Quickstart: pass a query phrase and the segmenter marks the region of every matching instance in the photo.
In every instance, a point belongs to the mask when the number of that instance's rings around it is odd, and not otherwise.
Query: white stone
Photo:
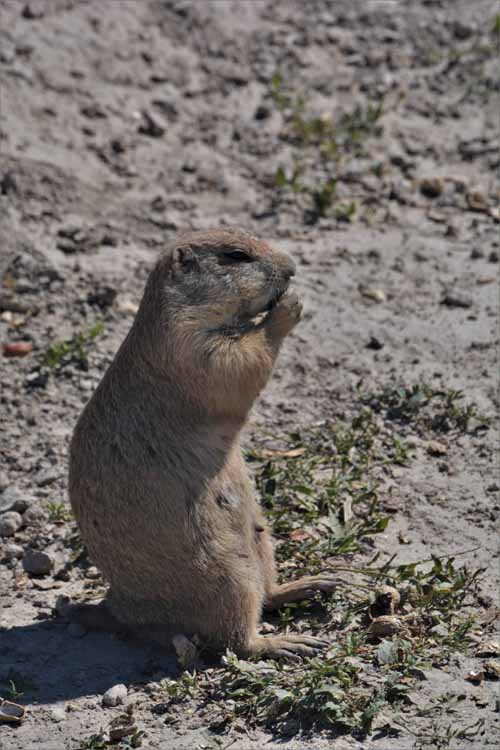
[[[125,699],[127,696],[127,687],[123,684],[117,684],[106,691],[103,696],[102,700],[103,706],[115,706],[123,704]]]
[[[0,536],[6,537],[9,536],[13,536],[21,527],[23,523],[22,516],[18,513],[14,511],[10,511],[2,514],[0,518]]]

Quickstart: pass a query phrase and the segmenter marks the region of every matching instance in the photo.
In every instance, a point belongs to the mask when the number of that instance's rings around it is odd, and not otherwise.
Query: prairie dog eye
[[[223,252],[223,258],[229,261],[238,262],[252,262],[255,260],[249,254],[244,251],[239,249],[232,250]]]

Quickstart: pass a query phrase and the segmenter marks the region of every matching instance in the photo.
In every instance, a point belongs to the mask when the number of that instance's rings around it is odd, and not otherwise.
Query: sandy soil
[[[305,318],[284,347],[274,378],[254,410],[250,429],[290,429],[349,411],[359,384],[366,390],[425,382],[436,388],[458,389],[490,420],[497,414],[499,211],[498,35],[493,34],[497,1],[423,0],[392,2],[325,2],[111,0],[4,0],[0,9],[1,145],[0,176],[0,340],[32,342],[28,357],[0,357],[0,457],[3,494],[14,491],[29,509],[21,531],[0,539],[0,678],[21,673],[29,684],[21,701],[31,708],[21,727],[0,726],[1,750],[69,750],[107,723],[121,709],[103,709],[100,696],[112,685],[125,682],[136,702],[138,721],[152,748],[217,747],[204,728],[170,727],[150,710],[146,682],[175,672],[174,658],[149,646],[84,632],[51,618],[57,596],[80,594],[90,582],[79,569],[39,578],[27,575],[15,557],[29,547],[49,550],[61,568],[68,559],[68,523],[54,523],[55,504],[66,503],[67,446],[75,420],[130,325],[148,271],[158,250],[182,228],[231,224],[244,226],[287,250],[298,261],[297,285],[305,301]],[[374,544],[405,562],[468,551],[463,560],[484,569],[481,604],[488,613],[495,603],[496,538],[494,531],[499,485],[495,424],[488,429],[445,436],[446,454],[438,458],[421,449],[409,467],[394,469],[392,480],[393,521]],[[283,135],[284,118],[269,94],[272,75],[279,69],[288,90],[306,94],[310,111],[334,117],[368,101],[384,101],[381,134],[369,137],[365,153],[346,160],[336,189],[340,201],[356,200],[356,214],[349,223],[331,213],[305,221],[301,199],[286,191],[278,202],[274,176],[280,164],[289,169],[295,145]],[[430,694],[454,693],[465,696],[451,722],[488,719],[481,739],[453,739],[439,747],[482,748],[493,742],[494,696],[477,702],[478,687],[466,682],[467,657],[460,657],[421,689]],[[283,741],[256,731],[236,739],[232,747],[314,747],[399,749],[438,746],[413,736],[329,739],[327,734]],[[46,376],[39,363],[50,345],[92,327],[100,319],[105,329],[90,345],[87,371],[72,364]],[[310,162],[307,173],[320,181],[321,168]]]

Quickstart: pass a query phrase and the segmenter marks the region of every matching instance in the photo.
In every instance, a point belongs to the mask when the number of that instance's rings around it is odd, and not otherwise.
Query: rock
[[[100,573],[98,569],[94,566],[90,566],[86,571],[85,573],[85,577],[92,580],[99,579],[101,574]]]
[[[123,704],[127,695],[127,687],[123,684],[117,684],[105,692],[102,699],[102,703],[104,706],[108,706],[112,707]]]
[[[181,634],[177,634],[172,638],[172,642],[180,666],[185,669],[190,667],[196,660],[197,654],[197,646],[185,636]]]
[[[26,3],[23,8],[21,14],[22,18],[29,20],[36,20],[41,18],[45,15],[45,10],[42,3],[31,0],[31,2]]]
[[[484,665],[485,676],[487,679],[498,680],[500,679],[500,663],[496,660],[488,660]]]
[[[94,102],[87,105],[82,106],[80,110],[81,114],[86,117],[90,119],[102,119],[107,118],[107,113],[99,103]]]
[[[61,475],[59,471],[52,469],[44,469],[37,475],[36,479],[36,483],[38,487],[44,487],[54,483],[59,479]]]
[[[58,723],[64,721],[66,718],[66,712],[64,708],[60,707],[56,707],[52,709],[50,714],[53,721]]]
[[[366,298],[372,300],[376,302],[382,302],[386,300],[386,296],[383,290],[360,284],[358,288],[361,295]]]
[[[375,599],[370,608],[370,614],[374,617],[379,617],[382,615],[393,615],[400,603],[401,597],[397,589],[396,588],[385,585],[376,589],[375,594]]]
[[[474,247],[471,252],[470,257],[470,258],[474,260],[483,258],[484,257],[484,253],[480,248],[476,247]]]
[[[427,451],[430,455],[435,456],[445,455],[448,451],[448,447],[444,444],[437,441],[429,441],[426,446]]]
[[[399,618],[392,616],[380,616],[372,621],[368,629],[368,635],[375,637],[383,637],[393,635],[399,632],[402,628],[402,623]]]
[[[54,564],[52,558],[44,552],[28,548],[25,552],[23,560],[23,568],[28,574],[36,576],[40,575],[41,576],[51,573]]]
[[[270,116],[271,113],[270,108],[264,105],[259,105],[256,110],[254,114],[254,118],[259,121],[266,119]]]
[[[72,603],[70,597],[66,595],[62,594],[57,597],[54,608],[54,612],[58,615],[62,617],[67,618],[71,611]]]
[[[448,628],[441,624],[439,624],[431,628],[429,632],[433,635],[444,638],[448,636],[449,632]]]
[[[28,526],[34,526],[34,527],[43,525],[46,522],[48,517],[46,512],[41,508],[37,506],[32,506],[27,509],[24,514],[23,519],[25,525]]]
[[[6,474],[4,472],[0,472],[0,493],[4,493],[4,492],[7,488],[9,484],[9,481]],[[1,509],[1,497],[0,500],[0,512],[2,512]]]
[[[26,356],[32,352],[33,346],[31,342],[27,341],[17,341],[15,342],[5,342],[3,345],[3,352],[5,357],[22,357]]]
[[[456,39],[463,40],[470,38],[474,34],[475,30],[473,27],[459,20],[455,20],[453,24],[453,32]]]
[[[28,388],[44,388],[47,383],[49,378],[49,374],[47,370],[42,370],[36,369],[26,376],[25,383]]]
[[[14,510],[22,513],[26,508],[21,506],[23,498],[21,493],[16,488],[6,488],[0,495],[0,514],[6,513],[8,511]]]
[[[14,511],[9,511],[0,515],[0,536],[5,537],[12,536],[20,529],[23,524],[23,519],[21,515]]]
[[[384,346],[384,342],[372,335],[366,345],[366,348],[376,351],[381,350]]]
[[[448,307],[459,308],[468,308],[472,307],[473,302],[472,298],[468,294],[457,291],[450,291],[446,292],[440,303]]]
[[[466,193],[466,198],[467,204],[470,210],[478,212],[487,212],[489,208],[488,198],[482,191],[478,190],[472,190]]]
[[[442,179],[438,177],[429,177],[427,178],[423,178],[420,182],[420,192],[425,196],[431,198],[435,198],[439,196],[443,193],[444,189],[444,183]]]
[[[87,302],[92,305],[95,305],[101,309],[106,309],[112,305],[117,295],[117,290],[113,287],[105,285],[94,290],[88,293],[87,298]]]
[[[23,548],[19,545],[11,543],[5,546],[4,551],[4,555],[5,559],[10,560],[18,559],[22,557],[24,552]]]
[[[481,683],[484,679],[484,671],[482,670],[472,670],[468,672],[464,679],[473,683]]]
[[[138,133],[157,138],[162,137],[165,132],[165,127],[159,120],[157,117],[146,110],[142,111],[142,117],[141,122],[138,128]]]

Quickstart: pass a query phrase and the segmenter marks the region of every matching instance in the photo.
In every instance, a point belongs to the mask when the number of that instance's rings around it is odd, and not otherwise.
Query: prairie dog
[[[299,635],[260,636],[257,630],[263,609],[311,597],[315,591],[331,591],[335,584],[329,576],[314,576],[278,586],[271,537],[240,449],[239,434],[254,400],[268,380],[283,339],[301,318],[301,303],[288,288],[296,267],[290,257],[239,229],[216,229],[183,235],[162,253],[149,277],[136,319],[113,361],[79,419],[71,442],[69,487],[71,503],[86,546],[110,586],[105,603],[114,618],[139,634],[167,643],[174,634],[195,635],[215,649],[230,648],[241,656],[262,655],[285,657],[315,654],[325,643],[315,638]]]

